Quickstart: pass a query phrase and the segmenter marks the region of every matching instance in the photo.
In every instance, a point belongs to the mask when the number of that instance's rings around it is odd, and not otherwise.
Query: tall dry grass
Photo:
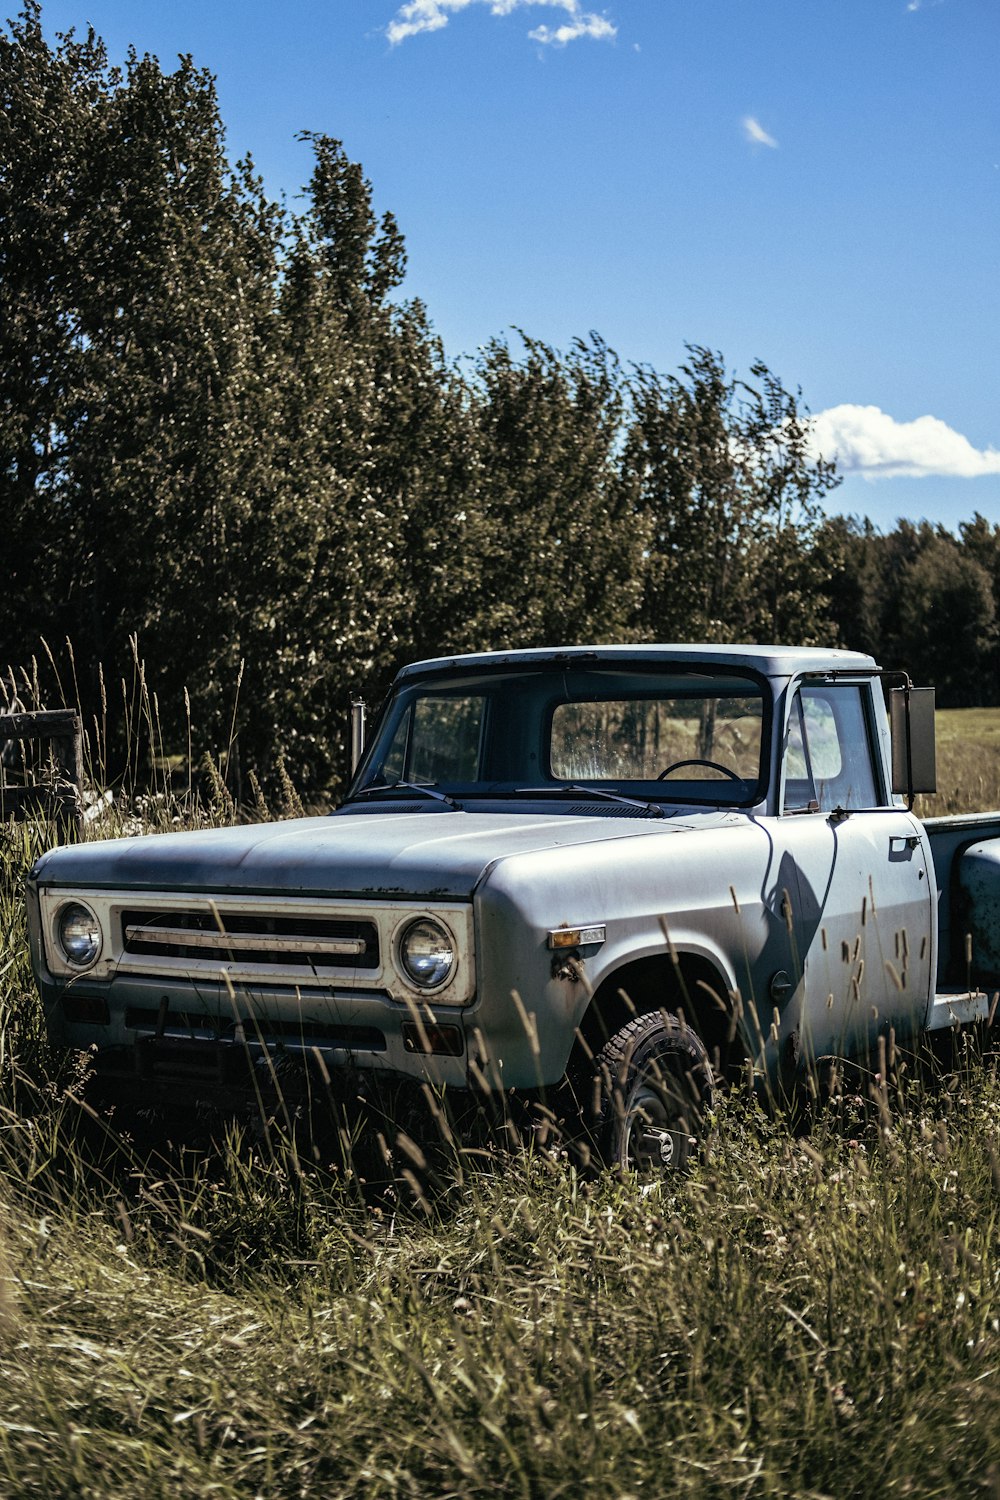
[[[5,1304],[0,1333],[5,1398],[0,1428],[0,1494],[9,1495],[473,1497],[484,1496],[925,1496],[991,1494],[1000,1475],[1000,1291],[995,1243],[1000,1184],[1000,1088],[992,1058],[963,1054],[940,1072],[901,1067],[877,1094],[849,1096],[805,1133],[734,1095],[716,1113],[704,1161],[688,1176],[651,1187],[608,1175],[587,1181],[556,1153],[528,1149],[460,1160],[436,1188],[419,1162],[375,1202],[271,1132],[268,1147],[232,1129],[210,1150],[147,1155],[126,1140],[98,1139],[65,1095],[23,1092],[18,1113],[0,1111],[0,1160],[7,1186]]]

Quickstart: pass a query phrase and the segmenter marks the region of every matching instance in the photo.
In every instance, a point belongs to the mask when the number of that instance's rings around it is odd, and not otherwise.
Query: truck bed
[[[929,839],[938,896],[938,948],[937,987],[939,992],[977,985],[988,989],[1000,986],[1000,811],[955,815],[923,820]],[[991,862],[994,853],[980,848],[991,840],[997,840],[995,881],[988,863],[983,867],[982,857]],[[962,863],[963,856],[972,851],[982,858],[970,881],[970,862]],[[971,963],[967,955],[967,935],[972,937]]]

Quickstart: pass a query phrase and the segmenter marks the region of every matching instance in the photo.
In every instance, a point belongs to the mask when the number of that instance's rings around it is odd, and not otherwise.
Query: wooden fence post
[[[55,780],[50,783],[37,779],[9,785],[6,773],[0,764],[0,818],[24,819],[29,816],[62,817],[70,821],[79,836],[83,827],[83,805],[82,796],[83,774],[82,721],[74,710],[60,710],[0,714],[0,745],[13,741],[52,740],[54,747]]]

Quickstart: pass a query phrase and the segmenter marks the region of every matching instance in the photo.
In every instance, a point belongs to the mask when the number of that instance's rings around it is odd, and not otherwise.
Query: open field
[[[922,797],[917,800],[917,812],[925,817],[968,811],[986,811],[1000,808],[1000,708],[975,708],[967,709],[939,710],[936,716],[936,729],[938,756],[938,793],[932,797]]]
[[[899,1056],[885,1081],[859,1078],[848,1096],[797,1125],[737,1095],[721,1103],[702,1162],[689,1176],[649,1189],[607,1176],[586,1180],[546,1144],[469,1156],[443,1141],[437,1160],[405,1156],[394,1188],[366,1201],[349,1169],[306,1139],[294,1146],[277,1122],[228,1133],[187,1152],[158,1140],[158,1155],[79,1108],[45,1057],[25,951],[19,884],[47,832],[9,826],[0,833],[0,1497],[464,1497],[898,1497],[1000,1495],[1000,1083],[991,1041],[962,1042],[944,1063]],[[1000,805],[1000,711],[966,711],[940,715],[940,796],[922,812]]]

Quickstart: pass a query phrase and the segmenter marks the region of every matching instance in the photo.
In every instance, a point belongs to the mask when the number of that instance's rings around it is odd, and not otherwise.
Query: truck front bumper
[[[116,1084],[116,1091],[184,1102],[194,1097],[221,1104],[225,1096],[251,1094],[283,1077],[292,1088],[297,1075],[321,1078],[338,1089],[367,1074],[464,1089],[467,1085],[467,1051],[462,1012],[402,1002],[385,993],[305,993],[282,987],[244,991],[224,984],[194,986],[133,977],[104,984],[79,980],[67,986],[49,978],[39,982],[54,1044],[92,1054],[95,1078]]]

